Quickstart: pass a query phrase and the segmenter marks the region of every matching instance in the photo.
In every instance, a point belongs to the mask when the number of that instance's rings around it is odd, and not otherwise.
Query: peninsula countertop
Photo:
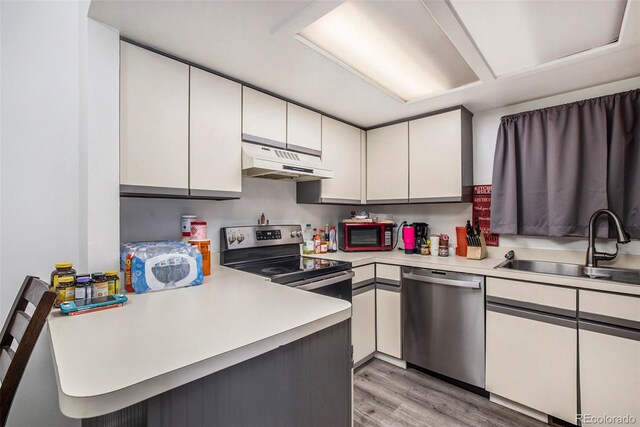
[[[123,307],[76,316],[65,316],[55,309],[48,319],[60,407],[63,414],[75,418],[88,418],[112,412],[272,350],[350,318],[352,306],[346,301],[272,283],[265,278],[212,264],[212,275],[207,277],[203,285],[138,295],[128,294],[129,300]]]

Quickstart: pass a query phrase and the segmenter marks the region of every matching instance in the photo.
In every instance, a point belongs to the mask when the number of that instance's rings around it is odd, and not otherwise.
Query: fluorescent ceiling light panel
[[[349,0],[302,30],[298,35],[299,39],[380,89],[405,102],[421,99],[478,81],[479,79],[420,1],[357,1]]]
[[[615,42],[619,37],[627,0],[544,0],[498,1],[450,0],[455,12],[496,76],[500,76],[512,73]]]

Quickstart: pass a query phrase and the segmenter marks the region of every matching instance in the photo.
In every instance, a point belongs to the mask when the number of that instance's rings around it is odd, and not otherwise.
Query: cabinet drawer
[[[394,285],[399,285],[401,278],[401,270],[400,266],[390,265],[377,263],[376,266],[376,282]]]
[[[599,292],[579,290],[579,310],[583,318],[592,318],[589,320],[599,321],[607,323],[621,323],[615,319],[618,319],[625,321],[630,324],[621,326],[634,327],[640,329],[640,297],[618,295]]]
[[[352,268],[353,273],[354,271],[354,276],[352,280],[353,286],[354,288],[363,286],[375,282],[375,268],[374,264],[364,266]]]
[[[551,312],[564,315],[575,316],[577,294],[575,289],[571,289],[505,279],[493,278],[487,278],[487,285],[486,289],[487,301],[489,301],[527,308],[542,311]]]

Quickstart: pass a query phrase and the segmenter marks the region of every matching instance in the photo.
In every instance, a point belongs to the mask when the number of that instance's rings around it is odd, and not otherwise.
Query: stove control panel
[[[301,225],[268,225],[266,226],[254,226],[226,227],[221,229],[221,251],[258,247],[272,246],[290,244],[303,244],[302,229]]]

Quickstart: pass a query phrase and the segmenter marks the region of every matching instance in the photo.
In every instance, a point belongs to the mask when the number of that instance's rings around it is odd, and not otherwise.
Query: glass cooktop
[[[347,262],[305,257],[290,257],[282,259],[271,259],[263,261],[238,264],[234,265],[233,268],[250,273],[259,275],[270,278],[273,282],[285,284],[314,277],[330,274],[336,272],[347,270],[351,269],[351,264]]]

